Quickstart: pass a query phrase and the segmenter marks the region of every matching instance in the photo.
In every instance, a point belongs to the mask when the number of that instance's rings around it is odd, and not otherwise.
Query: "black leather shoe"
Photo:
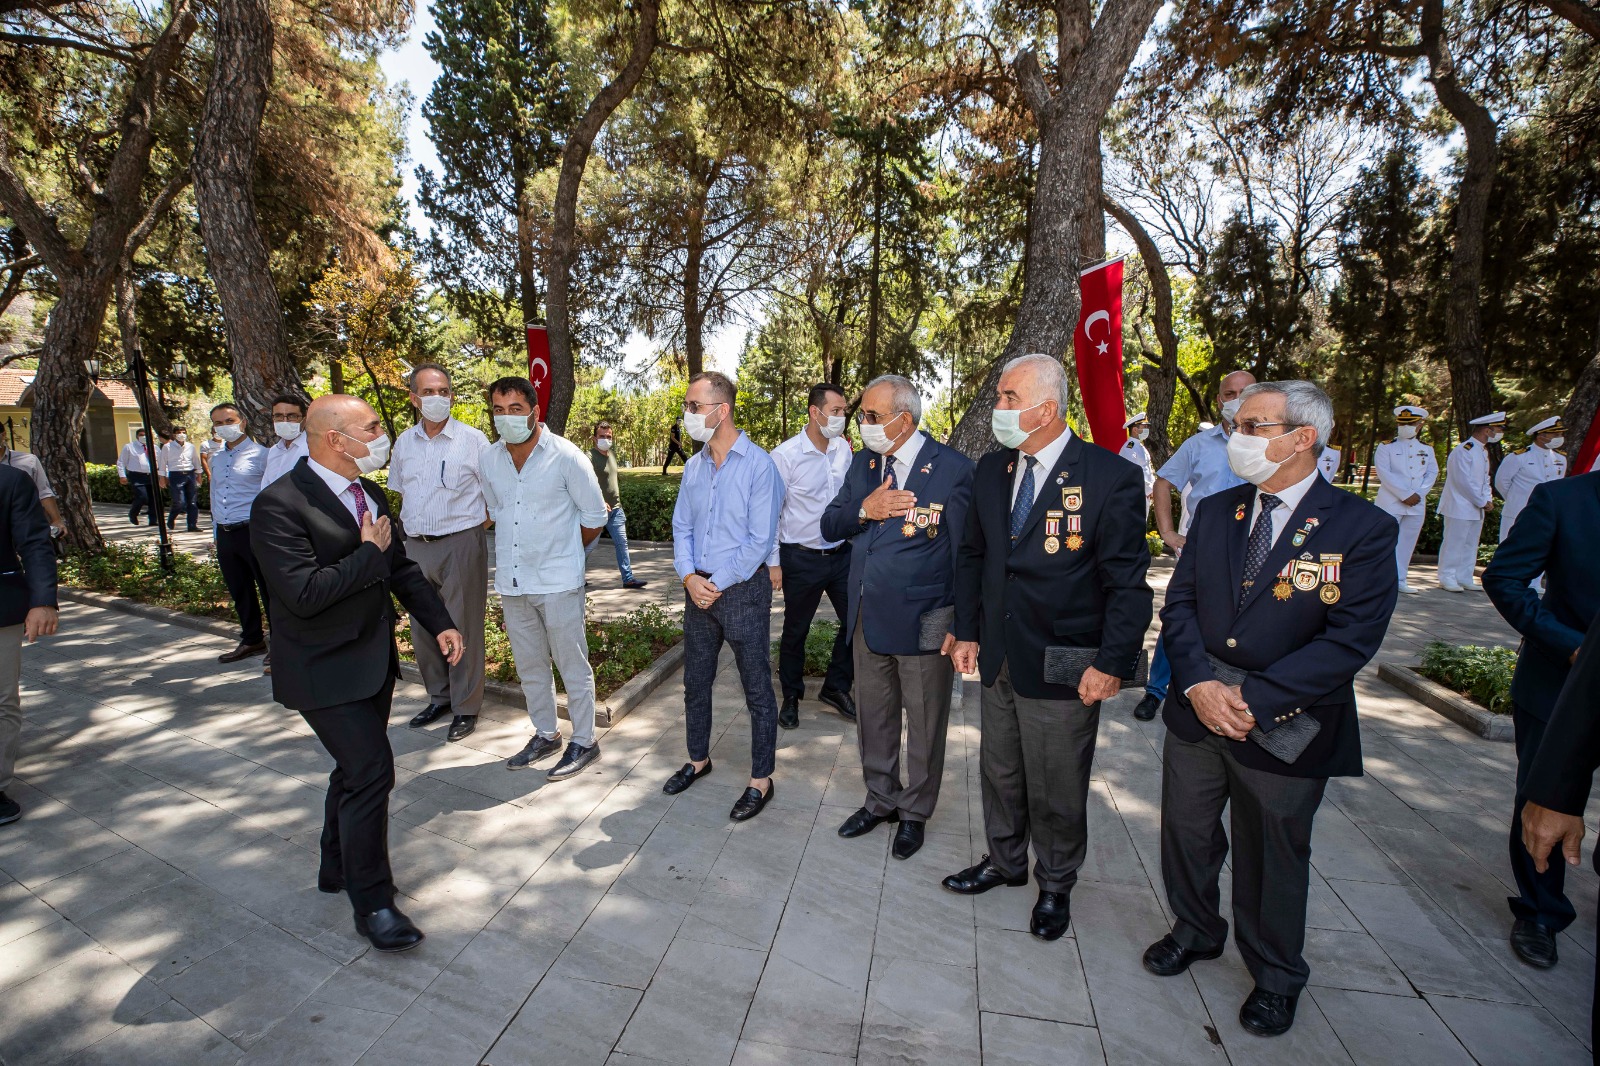
[[[552,781],[563,780],[576,775],[600,757],[600,749],[597,743],[584,747],[575,743],[569,743],[563,756],[548,773],[548,779]]]
[[[1555,933],[1531,920],[1519,919],[1514,922],[1510,938],[1513,950],[1521,961],[1536,968],[1547,969],[1554,967],[1558,960],[1558,951]]]
[[[746,821],[758,815],[775,793],[775,782],[769,779],[765,793],[752,786],[747,788],[731,809],[730,818],[735,821]]]
[[[1168,977],[1176,976],[1186,971],[1193,962],[1213,960],[1222,956],[1223,948],[1219,947],[1206,951],[1197,951],[1184,948],[1169,933],[1147,949],[1142,958],[1142,964],[1147,971],[1157,976]]]
[[[1269,992],[1257,987],[1250,994],[1240,1009],[1239,1020],[1242,1027],[1254,1035],[1269,1037],[1283,1034],[1292,1027],[1297,1005],[1297,998]]]
[[[1046,891],[1042,890],[1032,912],[1030,931],[1037,938],[1047,941],[1057,940],[1064,934],[1070,923],[1070,899],[1068,893]]]
[[[885,822],[898,821],[897,811],[885,816],[875,816],[864,807],[859,809],[845,820],[838,829],[838,835],[844,838],[855,838],[866,834]]]
[[[794,697],[785,697],[778,715],[777,724],[784,729],[794,729],[798,727],[799,700]]]
[[[447,742],[454,742],[462,740],[475,731],[477,720],[477,715],[457,715],[453,718],[447,734]]]
[[[541,737],[537,733],[519,753],[508,760],[507,766],[509,770],[525,769],[548,756],[562,750],[562,741],[559,735],[549,738]]]
[[[894,858],[902,860],[909,859],[923,846],[925,822],[906,819],[901,821],[894,838],[891,852]]]
[[[851,696],[846,692],[840,690],[826,688],[818,693],[819,700],[834,707],[843,718],[853,722],[857,720],[857,712]]]
[[[687,763],[666,782],[663,787],[663,792],[670,795],[680,794],[697,781],[711,772],[714,765],[709,759],[703,768],[697,771],[692,762]]]
[[[388,952],[404,951],[414,947],[424,939],[424,934],[402,913],[392,906],[366,916],[355,915],[356,932],[368,939],[376,950]]]
[[[1149,721],[1154,718],[1161,705],[1161,699],[1151,694],[1146,694],[1135,708],[1134,713],[1135,718],[1142,721]]]
[[[0,825],[12,823],[20,819],[22,812],[20,805],[14,800],[8,797],[4,792],[0,792]]]
[[[252,656],[265,653],[267,647],[264,641],[252,644],[248,644],[241,641],[235,649],[218,657],[218,663],[233,663]]]
[[[997,887],[1020,887],[1026,884],[1028,879],[1026,874],[1016,877],[1007,877],[989,861],[989,856],[985,855],[977,864],[945,878],[942,883],[945,888],[959,894],[972,895],[981,894]]]
[[[430,704],[413,717],[408,724],[410,728],[421,728],[431,724],[446,714],[450,712],[450,704]]]
[[[633,579],[624,582],[622,588],[630,590],[636,590],[645,588],[648,584],[646,580]]]

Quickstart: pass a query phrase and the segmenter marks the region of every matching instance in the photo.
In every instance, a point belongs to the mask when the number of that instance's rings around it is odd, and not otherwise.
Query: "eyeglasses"
[[[859,425],[884,425],[896,419],[906,412],[893,412],[885,415],[881,415],[875,412],[864,410],[857,415]]]
[[[682,404],[682,409],[685,414],[699,414],[703,412],[708,412],[718,406],[722,406],[724,402],[720,401],[703,404],[693,401],[687,401]]]
[[[1252,420],[1244,420],[1235,424],[1235,430],[1246,436],[1256,436],[1261,429],[1284,427],[1290,430],[1300,428],[1306,424],[1301,424],[1282,422],[1260,422]]]

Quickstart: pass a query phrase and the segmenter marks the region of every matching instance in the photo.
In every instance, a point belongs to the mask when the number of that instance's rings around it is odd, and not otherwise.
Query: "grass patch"
[[[831,663],[833,647],[840,627],[838,622],[829,620],[814,620],[807,635],[805,649],[803,675],[813,677],[826,677]],[[780,641],[772,641],[770,648],[772,660],[776,664],[780,655]]]
[[[1516,650],[1495,646],[1456,645],[1435,641],[1427,644],[1419,670],[1424,676],[1465,696],[1494,714],[1510,714],[1512,709],[1510,689],[1517,658]]]
[[[155,549],[142,546],[108,543],[99,553],[72,553],[58,562],[58,577],[62,585],[117,595],[138,602],[153,604],[204,617],[231,619],[235,617],[230,598],[218,566],[210,560],[199,560],[184,552],[174,552],[174,570],[171,574],[161,570]]]

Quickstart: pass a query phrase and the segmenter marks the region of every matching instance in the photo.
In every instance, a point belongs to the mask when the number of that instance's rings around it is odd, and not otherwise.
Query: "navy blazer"
[[[843,622],[847,640],[852,639],[857,616],[861,618],[868,648],[879,655],[920,655],[920,619],[924,613],[953,604],[955,555],[972,494],[973,464],[965,455],[926,436],[914,469],[899,485],[916,496],[916,510],[904,518],[862,523],[858,516],[866,497],[878,488],[883,479],[885,457],[865,449],[855,454],[841,489],[822,515],[819,531],[827,541],[851,541],[848,613]]]
[[[0,626],[8,627],[22,624],[32,607],[57,607],[57,568],[48,522],[38,498],[38,490],[30,476],[10,466],[0,465],[0,513],[7,517],[0,531]]]
[[[1592,473],[1537,485],[1505,541],[1500,544],[1482,579],[1485,591],[1503,617],[1524,637],[1511,690],[1516,707],[1542,721],[1549,720],[1569,671],[1569,665],[1600,608],[1600,565],[1596,561],[1596,535],[1600,528],[1600,473]],[[1529,585],[1541,572],[1546,576],[1543,598]]]
[[[1235,761],[1250,768],[1296,777],[1357,776],[1363,772],[1353,681],[1380,648],[1399,595],[1393,560],[1399,529],[1395,519],[1369,502],[1316,477],[1282,531],[1241,604],[1239,593],[1257,488],[1242,485],[1207,497],[1198,504],[1161,613],[1164,649],[1172,665],[1172,684],[1163,715],[1166,726],[1184,741],[1196,742],[1208,735],[1183,693],[1190,687],[1215,678],[1206,654],[1249,673],[1241,691],[1258,725],[1266,732],[1298,714],[1309,713],[1321,723],[1322,731],[1294,764],[1283,763],[1251,741],[1229,742]]]
[[[1146,579],[1151,555],[1145,537],[1145,500],[1142,468],[1073,434],[1064,446],[1055,467],[1038,480],[1034,505],[1014,547],[1009,536],[1017,450],[992,451],[979,460],[971,509],[958,565],[957,638],[979,642],[979,671],[984,686],[992,685],[1007,662],[1012,686],[1024,698],[1077,700],[1077,687],[1047,684],[1043,676],[1045,649],[1050,645],[1099,648],[1094,667],[1117,678],[1131,675],[1152,616],[1153,594]]]

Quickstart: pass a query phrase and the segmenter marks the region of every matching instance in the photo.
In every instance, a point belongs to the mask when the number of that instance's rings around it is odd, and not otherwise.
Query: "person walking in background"
[[[263,606],[268,601],[263,575],[252,548],[249,522],[254,499],[261,489],[268,449],[246,435],[242,414],[231,402],[214,406],[210,415],[215,433],[225,445],[212,459],[211,509],[218,564],[240,623],[241,633],[238,647],[219,657],[219,662],[230,663],[267,651],[264,672],[271,673],[270,651],[266,647]]]
[[[664,793],[679,794],[711,772],[712,691],[722,644],[731,644],[751,720],[751,771],[748,785],[729,813],[732,820],[743,821],[758,815],[772,796],[778,709],[771,682],[769,622],[773,589],[764,565],[772,552],[785,486],[771,458],[734,425],[735,385],[721,373],[705,372],[691,378],[684,406],[685,430],[704,447],[686,462],[673,517],[675,569],[685,589],[684,656],[685,712],[689,761],[663,785]]]
[[[614,430],[609,422],[602,421],[596,424],[590,458],[607,509],[605,531],[612,540],[623,588],[633,590],[646,588],[648,582],[636,578],[632,570],[627,537],[626,516],[620,501],[618,466],[614,452]],[[585,550],[592,551],[597,541],[591,541]]]
[[[1154,487],[1155,477],[1150,456],[1145,444],[1150,432],[1147,414],[1141,411],[1124,423],[1129,436],[1119,451],[1119,455],[1141,468],[1144,480],[1147,520]]]
[[[1495,412],[1471,420],[1472,434],[1452,450],[1447,460],[1445,481],[1436,512],[1443,517],[1443,531],[1438,560],[1438,580],[1441,588],[1449,592],[1458,593],[1479,587],[1475,577],[1482,523],[1494,505],[1488,446],[1502,439],[1506,417],[1505,412]]]
[[[1497,549],[1482,579],[1485,592],[1502,617],[1523,637],[1511,686],[1516,751],[1518,762],[1516,794],[1510,828],[1510,857],[1518,894],[1508,900],[1513,917],[1510,944],[1522,962],[1541,969],[1557,963],[1557,935],[1574,921],[1576,911],[1565,893],[1564,867],[1559,862],[1540,872],[1521,843],[1521,824],[1530,767],[1543,742],[1572,663],[1600,611],[1600,568],[1595,565],[1594,538],[1600,527],[1600,474],[1593,473],[1535,486],[1508,537]],[[1531,583],[1543,573],[1548,590],[1541,596]]]
[[[179,514],[186,515],[186,531],[197,532],[199,519],[198,492],[200,481],[201,460],[195,446],[189,442],[186,430],[180,426],[162,446],[158,454],[158,473],[160,486],[170,491],[172,503],[167,523],[169,529],[174,529]]]
[[[856,708],[851,695],[854,673],[846,621],[852,553],[848,537],[826,538],[820,528],[825,509],[836,500],[851,464],[852,450],[844,434],[848,402],[839,387],[825,383],[813,386],[808,396],[808,420],[801,432],[778,445],[770,454],[785,488],[775,550],[767,561],[774,589],[783,591],[784,614],[779,657],[779,676],[783,701],[777,718],[780,728],[797,728],[800,702],[804,697],[805,646],[817,608],[826,593],[841,623],[818,698],[836,709],[846,720],[856,720]],[[850,537],[859,529],[851,523]]]
[[[598,536],[605,520],[605,505],[595,473],[579,448],[541,424],[536,388],[526,378],[506,377],[493,382],[489,391],[498,442],[483,452],[480,463],[483,494],[496,528],[496,589],[502,600],[506,629],[535,733],[526,746],[508,761],[508,770],[522,770],[561,750],[552,660],[564,683],[572,735],[563,755],[547,775],[550,780],[570,779],[601,756],[595,736],[595,681],[589,660],[585,621],[585,548]]]
[[[20,687],[22,643],[55,634],[58,626],[56,560],[46,517],[33,481],[20,471],[0,465],[0,544],[0,564],[11,578],[0,583],[0,826],[19,820],[23,808],[5,791],[12,786],[23,721]]]
[[[1438,478],[1439,468],[1433,447],[1419,439],[1419,432],[1428,417],[1427,409],[1410,405],[1393,408],[1398,425],[1396,438],[1378,445],[1374,453],[1374,464],[1380,482],[1375,502],[1378,507],[1396,519],[1399,529],[1396,552],[1399,592],[1406,594],[1417,594],[1421,591],[1408,585],[1408,570],[1418,537],[1426,518],[1427,498]]]
[[[663,464],[662,473],[665,477],[669,466],[674,458],[679,458],[686,464],[689,457],[683,439],[683,421],[681,416],[674,419],[669,431],[669,450]]]
[[[265,488],[289,472],[308,453],[307,440],[303,432],[303,423],[306,410],[306,402],[294,394],[283,394],[273,400],[271,411],[273,427],[277,440],[269,449],[262,477],[261,488]]]
[[[273,674],[273,699],[301,715],[335,762],[326,796],[317,887],[321,892],[348,892],[356,931],[380,951],[402,951],[420,944],[424,934],[395,905],[395,889],[388,853],[388,806],[396,774],[387,731],[393,688],[399,669],[393,600],[396,596],[412,619],[437,636],[438,651],[452,664],[462,655],[463,639],[436,593],[393,533],[388,501],[381,487],[361,476],[384,466],[390,446],[377,413],[361,399],[335,393],[316,399],[307,410],[308,458],[258,494],[250,518],[252,546],[264,573],[274,614],[283,620],[274,635],[279,668]]]
[[[436,648],[435,634],[413,629],[416,659],[430,702],[408,722],[411,728],[423,728],[449,712],[454,714],[445,739],[455,743],[474,732],[484,696],[485,680],[484,642],[488,573],[487,512],[479,464],[490,443],[481,431],[452,418],[453,392],[449,372],[437,363],[418,363],[408,376],[409,402],[418,413],[419,423],[400,434],[395,442],[389,472],[389,486],[403,495],[401,522],[408,554],[431,584],[466,638],[462,656],[455,665],[447,664]]]
[[[137,525],[141,510],[148,511],[148,525],[155,525],[158,518],[151,496],[151,468],[145,430],[141,427],[136,430],[135,439],[120,450],[117,465],[119,481],[130,488],[132,499],[128,517],[131,524]]]

